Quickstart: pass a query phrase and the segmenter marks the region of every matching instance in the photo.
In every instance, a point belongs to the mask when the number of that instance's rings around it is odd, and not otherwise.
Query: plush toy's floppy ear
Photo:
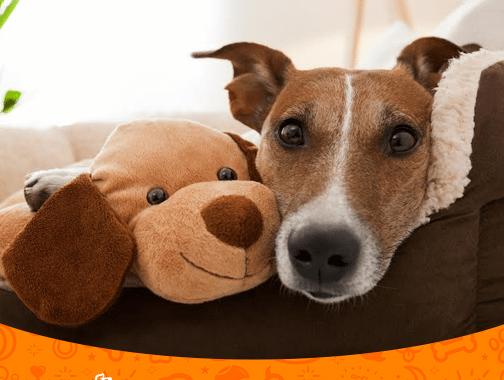
[[[59,190],[49,198],[7,249],[3,259],[6,278],[24,304],[42,320],[56,325],[75,326],[87,322],[107,309],[118,295],[135,256],[135,243],[132,233],[118,218],[103,196],[93,184],[89,174],[83,174]]]
[[[249,174],[251,180],[262,183],[262,180],[258,171],[257,170],[255,162],[258,150],[257,146],[250,142],[233,133],[229,132],[224,132],[232,138],[239,147],[246,157],[247,162],[248,166]]]
[[[231,61],[234,71],[234,80],[226,86],[229,96],[231,112],[236,119],[259,132],[261,131],[262,125],[278,94],[284,86],[290,71],[294,70],[294,66],[289,58],[279,51],[254,43],[241,42],[228,45],[214,51],[192,53],[193,58],[212,58],[225,59]]]

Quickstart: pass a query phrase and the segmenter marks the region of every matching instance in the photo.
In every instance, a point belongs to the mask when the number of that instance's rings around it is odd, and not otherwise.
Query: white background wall
[[[8,115],[0,115],[0,126],[44,127],[87,121],[116,121],[152,117],[162,117],[173,112],[201,111],[227,111],[227,95],[223,88],[232,77],[230,63],[212,60],[193,60],[188,56],[192,51],[214,49],[227,43],[244,40],[263,43],[284,51],[299,68],[345,65],[356,0],[152,0],[94,0],[80,1],[58,0],[21,0],[11,17],[0,31],[0,97],[10,88],[23,91],[22,100],[17,108]],[[360,52],[363,56],[396,17],[392,0],[367,0]],[[457,6],[462,0],[408,0],[415,31],[426,34]]]

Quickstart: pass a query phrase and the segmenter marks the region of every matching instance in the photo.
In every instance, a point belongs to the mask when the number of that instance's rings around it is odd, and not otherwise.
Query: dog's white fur
[[[284,285],[293,290],[299,291],[308,297],[323,303],[333,303],[364,294],[370,290],[383,274],[387,268],[380,267],[378,258],[379,254],[378,245],[375,237],[365,223],[359,219],[347,200],[344,187],[340,184],[345,183],[344,178],[346,158],[349,145],[349,132],[352,127],[353,90],[351,74],[346,74],[345,109],[341,138],[334,148],[335,154],[333,164],[333,181],[323,194],[302,206],[286,218],[282,224],[276,239],[276,246],[277,268],[280,278]],[[355,272],[350,281],[340,284],[346,291],[344,295],[323,299],[314,298],[309,291],[332,293],[330,289],[319,288],[315,289],[313,285],[294,275],[294,270],[288,253],[288,239],[293,232],[306,226],[319,224],[337,226],[345,226],[355,233],[361,244],[361,254],[358,259]]]

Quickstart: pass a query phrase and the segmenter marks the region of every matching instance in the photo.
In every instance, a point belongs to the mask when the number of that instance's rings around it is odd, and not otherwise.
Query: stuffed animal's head
[[[257,147],[235,135],[225,134],[188,121],[140,122],[120,126],[112,133],[93,163],[90,174],[81,175],[51,196],[37,213],[29,213],[24,205],[16,205],[0,211],[0,239],[4,242],[0,249],[0,274],[5,276],[22,301],[43,320],[62,325],[77,325],[85,322],[104,311],[118,295],[126,276],[132,271],[153,292],[169,300],[185,303],[204,302],[249,289],[266,280],[272,273],[274,238],[280,222],[276,202],[271,191],[258,182],[260,178],[253,164]]]

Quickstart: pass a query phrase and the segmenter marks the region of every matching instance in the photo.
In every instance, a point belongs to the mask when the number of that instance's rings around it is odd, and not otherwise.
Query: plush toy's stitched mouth
[[[183,252],[180,252],[180,256],[188,263],[192,266],[213,276],[214,276],[225,279],[236,280],[242,280],[245,278],[250,277],[252,276],[245,276],[240,278],[236,278],[222,275],[212,272],[207,269],[197,265],[186,257]]]

